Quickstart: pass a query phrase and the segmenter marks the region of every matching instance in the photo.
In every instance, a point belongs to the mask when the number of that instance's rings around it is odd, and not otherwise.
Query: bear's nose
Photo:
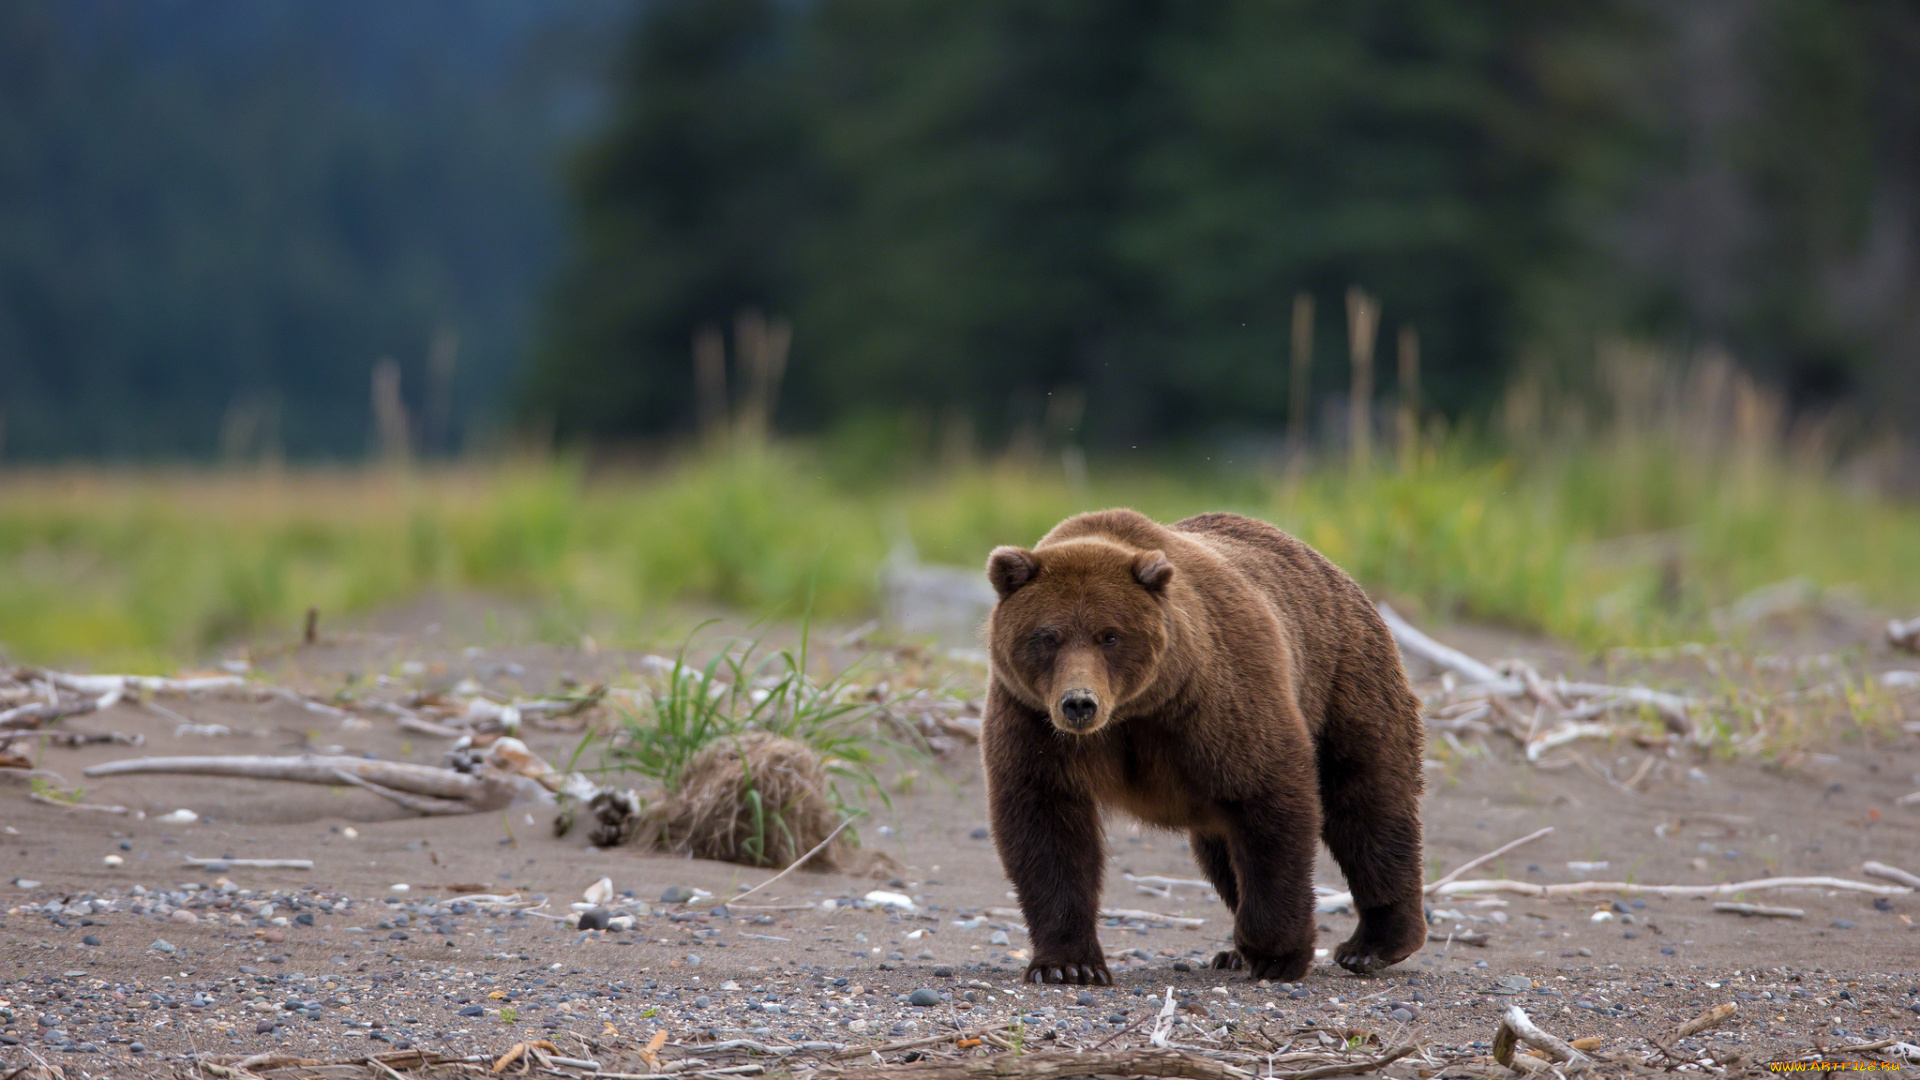
[[[1063,695],[1061,709],[1063,716],[1072,724],[1079,726],[1091,721],[1098,709],[1098,699],[1090,692],[1083,690],[1072,690]]]

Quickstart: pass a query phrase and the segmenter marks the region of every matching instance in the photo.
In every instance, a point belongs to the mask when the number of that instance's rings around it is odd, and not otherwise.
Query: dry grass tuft
[[[685,771],[678,791],[659,808],[655,846],[678,853],[754,866],[785,868],[826,839],[840,822],[830,794],[828,774],[819,756],[805,744],[765,732],[748,732],[715,740],[696,754]],[[811,857],[803,868],[824,871],[838,868],[845,862],[838,841]]]

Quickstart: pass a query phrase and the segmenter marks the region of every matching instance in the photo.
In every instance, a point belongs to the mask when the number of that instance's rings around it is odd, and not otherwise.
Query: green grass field
[[[56,470],[0,473],[0,649],[15,661],[166,670],[258,633],[284,640],[310,605],[332,616],[368,610],[436,589],[492,591],[530,606],[555,641],[606,625],[644,645],[660,611],[685,601],[717,603],[751,616],[800,608],[811,587],[817,616],[853,618],[873,608],[877,568],[899,537],[910,536],[923,560],[976,566],[995,543],[1030,543],[1065,514],[1125,504],[1167,520],[1216,508],[1265,517],[1316,546],[1375,592],[1428,619],[1467,618],[1547,633],[1586,647],[1713,638],[1711,612],[1756,587],[1792,578],[1854,591],[1873,607],[1920,606],[1920,507],[1873,496],[1775,451],[1704,452],[1679,437],[1644,433],[1504,454],[1477,450],[1459,439],[1359,476],[1337,466],[1291,475],[1232,466],[1103,468],[1097,459],[1079,484],[1051,459],[981,464],[854,484],[820,451],[785,445],[704,454],[656,471],[590,474],[571,461],[476,463],[421,470],[130,471]]]

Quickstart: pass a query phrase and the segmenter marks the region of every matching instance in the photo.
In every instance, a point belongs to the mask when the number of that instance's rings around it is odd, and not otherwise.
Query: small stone
[[[97,947],[101,945],[101,940],[95,935],[88,934],[84,936],[82,940],[84,945]]]
[[[1846,930],[1855,928],[1856,924],[1853,921],[1842,918],[1837,918],[1832,921],[1831,925],[1833,928]]]
[[[1080,1006],[1092,1006],[1097,1004],[1098,998],[1090,991],[1081,991],[1076,998],[1076,1004]]]
[[[177,951],[177,947],[164,939],[156,939],[148,948],[159,951],[163,953],[171,954]]]
[[[198,915],[191,910],[183,909],[175,909],[168,918],[177,923],[188,924],[198,923],[199,919]]]
[[[103,858],[104,865],[109,868],[116,868],[124,864],[124,860],[120,855],[109,854]]]
[[[932,972],[933,976],[941,978],[950,978],[954,977],[954,970],[951,966],[943,965],[938,965],[933,968]]]
[[[685,886],[674,885],[665,889],[660,896],[660,902],[670,904],[680,904],[685,903],[693,899],[695,894],[692,889]]]
[[[1673,946],[1661,946],[1660,951],[1663,955],[1676,955],[1677,951]]]
[[[133,1054],[144,1054],[147,1048],[141,1043],[136,1042],[128,1044],[128,1051]]]
[[[941,1001],[938,991],[930,988],[920,988],[915,990],[909,995],[908,1002],[911,1006],[922,1007],[928,1007],[940,1005]]]
[[[302,926],[312,927],[315,922],[315,916],[310,912],[301,912],[294,916],[294,922]]]
[[[596,906],[580,913],[578,924],[578,928],[582,930],[603,930],[607,928],[611,917],[606,908]]]
[[[1583,957],[1589,957],[1593,956],[1593,950],[1589,947],[1582,946],[1576,949],[1576,955]]]
[[[1005,946],[1010,943],[1010,939],[1008,935],[1005,931],[996,930],[990,936],[989,941],[991,945]]]
[[[1173,970],[1177,972],[1190,972],[1192,969],[1191,964],[1184,960],[1176,960],[1172,965]]]
[[[270,1018],[264,1018],[257,1021],[255,1030],[257,1034],[269,1034],[273,1032],[277,1026],[276,1021]]]
[[[985,827],[977,827],[970,832],[970,838],[977,840],[987,840],[990,836],[990,831]]]
[[[484,1010],[482,1006],[477,1005],[469,1005],[459,1010],[459,1015],[465,1017],[478,1017],[484,1015]]]
[[[22,877],[17,877],[11,881],[13,884],[22,889],[29,890],[39,888],[42,883],[37,880],[29,879]]]
[[[1398,1022],[1405,1023],[1411,1022],[1415,1019],[1417,1014],[1405,1006],[1392,1009],[1390,1013],[1390,1018]]]
[[[696,1008],[703,1009],[710,1007],[712,1005],[712,1001],[710,997],[705,995],[700,995],[694,999],[693,1003]]]

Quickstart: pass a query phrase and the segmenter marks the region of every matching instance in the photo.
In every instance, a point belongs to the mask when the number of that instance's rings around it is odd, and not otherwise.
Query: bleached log
[[[244,687],[247,683],[241,676],[204,676],[180,678],[122,675],[82,675],[45,671],[44,678],[61,688],[96,697],[117,692],[133,692],[149,694],[190,694]]]
[[[1725,1023],[1739,1012],[1737,1003],[1729,1002],[1711,1008],[1683,1024],[1676,1031],[1675,1038],[1686,1038]]]
[[[1920,889],[1920,877],[1900,868],[1874,861],[1867,861],[1862,868],[1863,872],[1869,875],[1894,881],[1914,889]]]
[[[1554,831],[1554,827],[1548,826],[1509,842],[1487,853],[1468,861],[1426,886],[1425,892],[1431,895],[1444,886],[1458,879],[1465,873],[1517,848]]]
[[[1753,916],[1787,918],[1803,918],[1805,914],[1804,909],[1772,906],[1742,902],[1720,901],[1712,905],[1714,911],[1718,912],[1739,914],[1743,916]]]
[[[1440,886],[1431,895],[1445,896],[1507,893],[1545,899],[1603,894],[1632,896],[1637,895],[1677,898],[1727,896],[1745,892],[1785,889],[1825,889],[1881,896],[1897,896],[1912,893],[1915,889],[1903,886],[1883,886],[1831,877],[1777,877],[1714,885],[1647,885],[1635,883],[1590,881],[1543,885],[1528,882],[1499,879],[1456,881]]]
[[[1469,681],[1508,696],[1517,696],[1526,690],[1521,680],[1504,677],[1491,667],[1464,653],[1442,644],[1423,633],[1383,602],[1376,605],[1379,613],[1403,651],[1460,675]]]
[[[311,859],[245,858],[229,859],[225,858],[184,856],[183,864],[200,868],[216,865],[238,868],[261,869],[288,869],[311,870],[315,867]]]
[[[233,777],[326,784],[363,782],[406,795],[452,801],[463,808],[460,812],[490,811],[522,803],[547,801],[551,794],[536,779],[490,770],[468,774],[441,767],[331,755],[303,755],[292,757],[250,756],[201,756],[142,758],[96,764],[83,771],[88,777],[154,773]],[[422,812],[449,812],[450,806]],[[436,804],[424,803],[414,809]]]
[[[1592,1059],[1566,1042],[1538,1027],[1520,1006],[1512,1005],[1506,1010],[1496,1030],[1492,1051],[1495,1060],[1504,1066],[1514,1067],[1516,1043],[1523,1042],[1548,1054],[1553,1061],[1567,1066],[1571,1069],[1584,1069],[1592,1064]]]

